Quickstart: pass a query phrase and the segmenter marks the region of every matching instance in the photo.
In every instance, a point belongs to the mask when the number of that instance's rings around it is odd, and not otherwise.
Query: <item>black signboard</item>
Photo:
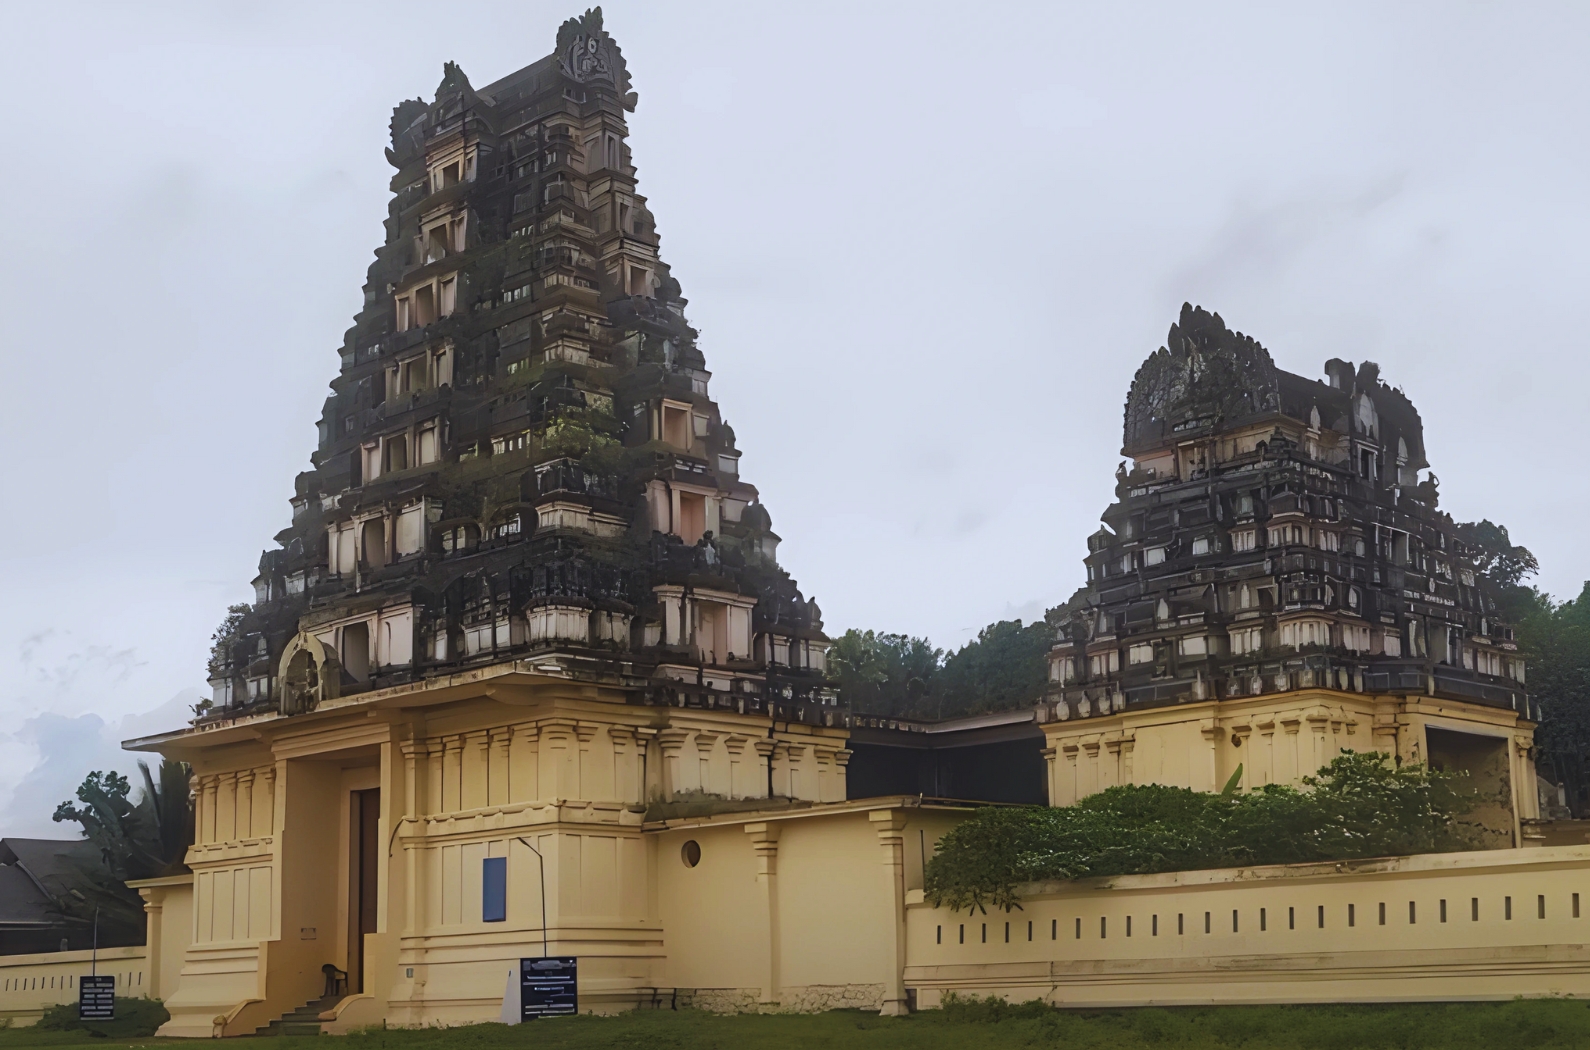
[[[114,997],[115,979],[113,975],[88,976],[79,976],[79,1020],[114,1020]]]
[[[541,957],[520,959],[520,996],[521,1020],[526,1021],[541,1017],[577,1014],[577,959],[573,957]]]

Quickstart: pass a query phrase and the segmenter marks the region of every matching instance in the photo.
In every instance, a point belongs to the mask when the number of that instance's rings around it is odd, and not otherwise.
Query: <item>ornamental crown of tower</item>
[[[1381,382],[1378,365],[1331,359],[1320,382],[1280,370],[1257,340],[1229,329],[1219,316],[1185,303],[1163,346],[1139,367],[1124,406],[1123,463],[1118,471],[1116,496],[1088,544],[1086,583],[1057,614],[1057,642],[1049,657],[1048,716],[1059,720],[1315,687],[1372,694],[1444,697],[1533,716],[1511,627],[1500,619],[1495,595],[1450,515],[1438,509],[1437,480],[1418,475],[1427,466],[1421,418],[1405,394]]]
[[[678,284],[660,254],[656,221],[637,185],[625,118],[637,102],[621,52],[595,8],[561,26],[553,54],[477,91],[459,66],[448,61],[432,102],[413,98],[394,107],[387,157],[395,170],[384,233],[322,414],[312,468],[297,477],[290,524],[260,559],[254,606],[231,620],[212,656],[213,720],[265,712],[297,714],[339,697],[508,661],[554,661],[567,677],[621,688],[636,702],[713,706],[832,723],[834,698],[824,687],[826,646],[820,611],[775,560],[779,539],[753,485],[741,478],[735,437],[709,393],[709,373]]]

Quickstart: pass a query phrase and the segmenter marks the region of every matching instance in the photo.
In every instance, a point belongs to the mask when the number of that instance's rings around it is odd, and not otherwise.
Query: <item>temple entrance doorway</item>
[[[380,788],[351,791],[349,818],[350,842],[349,865],[350,881],[347,973],[349,995],[364,992],[366,935],[377,932],[378,879],[380,856],[379,826],[380,806]]]
[[[1459,786],[1475,791],[1478,796],[1476,808],[1466,817],[1467,821],[1478,826],[1489,848],[1507,848],[1514,845],[1514,807],[1507,737],[1489,736],[1426,726],[1428,764],[1433,771],[1463,774]]]

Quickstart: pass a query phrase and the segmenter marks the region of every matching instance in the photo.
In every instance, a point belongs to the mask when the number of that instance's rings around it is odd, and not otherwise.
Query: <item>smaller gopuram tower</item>
[[[1279,370],[1264,347],[1201,308],[1184,305],[1163,346],[1142,363],[1127,397],[1117,496],[1088,542],[1087,585],[1064,606],[1044,704],[1052,802],[1063,805],[1115,783],[1160,782],[1214,791],[1240,769],[1243,786],[1297,782],[1343,750],[1391,752],[1399,760],[1470,771],[1489,799],[1484,819],[1508,845],[1517,840],[1519,819],[1538,815],[1531,750],[1534,717],[1513,635],[1448,514],[1438,509],[1436,478],[1419,474],[1428,467],[1421,418],[1406,394],[1380,380],[1378,366],[1332,359],[1324,382]]]

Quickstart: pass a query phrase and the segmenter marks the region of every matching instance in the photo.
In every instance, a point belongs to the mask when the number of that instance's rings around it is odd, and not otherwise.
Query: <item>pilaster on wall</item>
[[[423,754],[425,768],[423,789],[421,793],[422,804],[416,815],[442,812],[444,807],[442,786],[444,765],[443,761],[444,749],[439,738],[427,741]]]
[[[253,838],[253,789],[255,777],[255,771],[251,769],[237,772],[237,795],[236,834],[239,839]]]
[[[1393,754],[1399,754],[1399,730],[1397,714],[1397,705],[1394,698],[1386,697],[1375,705],[1371,732],[1372,750]]]
[[[711,759],[714,747],[721,734],[698,730],[695,734],[695,744],[698,755],[698,769],[697,778],[702,792],[729,796],[729,785],[713,783]]]
[[[728,797],[732,799],[744,798],[749,795],[746,771],[743,764],[743,758],[746,744],[750,742],[750,738],[744,735],[732,733],[724,737],[725,749],[729,757],[728,784]]]
[[[632,803],[643,806],[653,793],[653,785],[658,785],[662,774],[660,762],[654,763],[647,761],[652,751],[652,745],[659,734],[659,730],[652,727],[635,727],[633,731],[635,740],[632,758],[629,765],[636,789]]]
[[[201,778],[201,810],[198,821],[199,829],[199,842],[217,842],[217,815],[218,779],[214,775]]]
[[[903,979],[903,970],[906,958],[904,831],[907,821],[906,813],[896,810],[875,810],[867,814],[878,836],[887,888],[886,900],[890,902],[889,920],[891,928],[889,959],[884,985],[885,990],[880,1013],[887,1016],[897,1016],[909,1013]]]
[[[775,771],[774,782],[775,790],[782,788],[782,793],[792,798],[806,798],[810,792],[805,790],[806,763],[805,756],[809,749],[805,744],[781,740],[774,753]],[[780,756],[783,760],[782,769],[778,768]]]
[[[1510,759],[1513,790],[1513,845],[1524,845],[1522,819],[1539,818],[1539,793],[1536,780],[1536,770],[1533,758],[1533,735],[1516,734],[1510,742]]]
[[[423,742],[410,740],[401,744],[406,781],[405,788],[405,806],[403,816],[405,822],[420,817],[420,806],[423,797],[419,780],[419,772],[428,768],[428,751]],[[415,932],[418,926],[418,856],[415,850],[405,848],[403,852],[405,875],[403,934],[409,935]]]
[[[460,735],[453,735],[442,738],[441,799],[440,811],[445,812],[463,809],[462,795],[464,738]]]
[[[489,792],[488,765],[490,738],[488,731],[480,730],[464,734],[464,743],[468,751],[467,759],[462,761],[460,773],[460,809],[478,809],[488,805]]]
[[[687,789],[682,767],[684,746],[690,735],[688,731],[680,729],[669,729],[658,732],[656,738],[662,753],[662,792],[664,798],[673,798]]]
[[[775,741],[763,738],[753,741],[753,747],[758,759],[752,775],[757,778],[751,790],[747,792],[747,797],[764,797],[769,794],[769,787],[772,782],[771,768],[776,745]]]
[[[637,761],[637,733],[631,726],[610,726],[607,734],[613,751],[613,796],[615,801],[631,804],[643,804],[643,798],[639,777],[640,767]],[[643,752],[645,745],[642,737],[638,746]]]
[[[782,824],[775,822],[762,822],[745,825],[744,830],[751,838],[756,860],[757,883],[761,892],[768,937],[768,951],[763,976],[760,1003],[771,1005],[779,1003],[781,978],[780,971],[781,946],[777,876],[778,845]]]
[[[512,727],[497,727],[489,732],[490,759],[488,763],[487,806],[502,806],[510,801],[509,789],[510,783],[510,750],[513,733]]]
[[[531,723],[514,727],[509,746],[509,797],[512,802],[523,802],[538,798],[539,782],[539,728]]]
[[[574,754],[574,781],[577,789],[570,797],[582,799],[613,799],[613,784],[611,775],[605,778],[607,783],[597,783],[596,769],[591,757],[592,743],[601,727],[594,723],[580,721],[574,725],[573,730],[576,742],[576,750]]]
[[[168,890],[166,885],[138,886],[137,891],[144,901],[143,908],[146,914],[146,964],[150,997],[163,999],[166,995],[161,980],[166,977],[162,965],[162,959],[165,949],[165,937],[164,908]],[[191,878],[188,883],[191,887]]]

